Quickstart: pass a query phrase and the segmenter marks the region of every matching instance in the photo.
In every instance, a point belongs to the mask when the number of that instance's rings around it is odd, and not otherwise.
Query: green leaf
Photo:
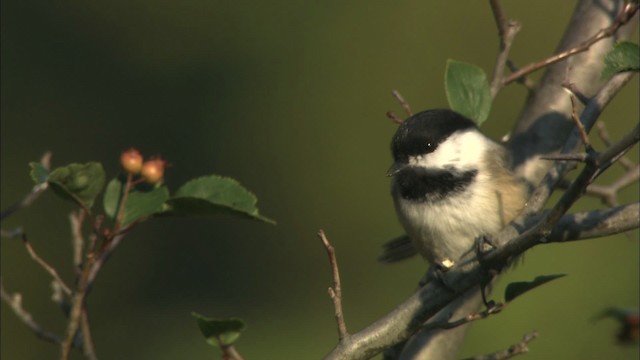
[[[105,173],[101,164],[97,162],[90,162],[85,164],[79,164],[75,163],[54,169],[49,175],[47,180],[54,191],[61,197],[75,202],[90,209],[96,197],[103,189],[105,182]]]
[[[123,215],[121,227],[124,227],[139,219],[164,211],[164,204],[169,197],[169,193],[168,188],[164,185],[160,185],[154,186],[146,184],[140,184],[131,189],[127,197]],[[104,209],[107,216],[115,218],[122,201],[126,182],[126,178],[114,178],[107,186],[103,200]]]
[[[245,326],[244,322],[242,320],[234,318],[224,319],[216,319],[204,317],[204,316],[194,312],[192,314],[196,319],[201,332],[209,344],[216,347],[233,345],[232,344],[237,340]]]
[[[637,44],[626,41],[623,41],[616,44],[606,55],[604,59],[604,67],[601,74],[601,78],[608,78],[619,72],[630,71],[640,71],[640,49]]]
[[[536,277],[533,281],[527,282],[515,282],[508,284],[505,290],[505,301],[509,302],[526,292],[539,286],[556,279],[566,276],[566,274],[554,274],[552,275],[545,275]]]
[[[36,184],[40,184],[44,183],[48,180],[49,174],[49,172],[41,163],[37,162],[30,162],[29,165],[31,168],[30,175]]]
[[[448,102],[451,109],[475,121],[479,127],[488,117],[492,103],[490,88],[485,73],[481,68],[474,65],[449,59],[447,62],[445,73],[445,89]]]
[[[166,214],[175,215],[207,215],[226,214],[260,220],[268,223],[275,224],[275,221],[261,215],[256,205],[257,200],[254,194],[247,190],[234,179],[214,175],[210,175],[191,180],[178,189],[175,195],[167,201],[168,208]]]

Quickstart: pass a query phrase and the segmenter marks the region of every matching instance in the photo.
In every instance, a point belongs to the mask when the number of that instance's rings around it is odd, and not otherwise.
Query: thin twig
[[[466,360],[502,360],[509,359],[517,355],[529,352],[528,344],[535,339],[538,335],[536,331],[533,332],[524,336],[521,341],[515,344],[511,345],[508,349],[496,352],[491,354],[472,357]]]
[[[542,156],[539,158],[543,160],[560,161],[572,161],[583,162],[587,161],[588,157],[588,154],[584,153],[578,153],[576,154],[564,154],[550,155]]]
[[[595,125],[598,132],[600,138],[606,146],[611,146],[612,142],[609,135],[608,131],[607,131],[605,123],[601,121],[597,121]],[[627,171],[631,170],[638,165],[626,157],[621,157],[618,161]]]
[[[520,31],[521,27],[519,23],[513,20],[507,21],[503,11],[502,6],[499,0],[491,0],[489,1],[498,31],[499,39],[499,47],[500,49],[498,53],[491,83],[491,95],[493,99],[502,87],[503,83],[505,66],[507,66],[508,58],[511,47],[516,34]]]
[[[330,243],[322,229],[318,233],[319,238],[321,239],[327,251],[333,274],[334,286],[328,289],[329,294],[333,301],[335,310],[335,316],[338,326],[339,340],[341,341],[349,336],[344,318],[342,307],[342,297],[340,276],[334,248]]]
[[[22,232],[22,239],[26,249],[32,259],[37,263],[54,278],[54,280],[58,282],[61,288],[66,295],[70,296],[72,293],[71,289],[66,284],[59,275],[56,269],[50,265],[37,254],[35,250],[30,243],[27,238],[26,233]]]
[[[404,121],[393,112],[389,110],[386,114],[387,117],[392,120],[393,123],[398,124],[400,124]]]
[[[98,360],[97,353],[96,355],[95,347],[91,333],[90,327],[90,323],[88,317],[88,313],[86,308],[83,308],[82,316],[81,321],[82,343],[82,347],[83,353],[87,359],[92,360]]]
[[[53,343],[61,343],[62,339],[53,333],[44,329],[34,320],[32,315],[22,307],[22,296],[18,293],[11,295],[5,290],[1,280],[0,281],[0,296],[9,306],[22,322],[40,338]]]
[[[530,92],[534,90],[536,86],[535,82],[525,75],[515,81],[522,85]],[[512,60],[507,60],[506,63],[507,67],[509,68],[512,73],[519,71],[519,68],[514,64]]]
[[[588,152],[591,147],[587,133],[578,116],[577,111],[577,100],[575,95],[571,91],[569,94],[571,102],[572,108],[571,117],[580,135],[582,142],[584,146]]]
[[[1,221],[17,212],[18,211],[30,205],[48,188],[48,182],[44,182],[34,186],[30,192],[20,201],[0,213],[0,221]],[[47,170],[50,170],[51,156],[51,152],[45,152],[40,161],[41,165]]]
[[[93,257],[88,257],[80,278],[78,281],[77,289],[73,296],[69,319],[67,326],[66,336],[61,345],[61,360],[67,360],[68,358],[81,322],[83,311],[84,313],[85,300],[88,288],[87,285],[87,278],[93,262]]]
[[[406,113],[409,117],[413,115],[413,113],[409,104],[408,103],[397,90],[392,90],[392,94],[397,100],[400,104]]]
[[[586,105],[590,99],[581,91],[578,88],[575,83],[571,82],[567,80],[560,85],[564,88],[574,95],[575,95],[578,100],[584,105]],[[575,109],[575,105],[573,108]]]
[[[632,3],[627,3],[615,20],[609,27],[602,29],[582,43],[575,47],[561,52],[547,58],[527,65],[510,75],[503,81],[503,85],[506,85],[517,80],[523,76],[550,65],[566,59],[576,54],[586,51],[594,44],[603,39],[613,36],[621,26],[625,25],[635,14],[638,9],[638,4]]]
[[[506,304],[498,303],[492,307],[487,309],[480,312],[472,313],[462,318],[455,321],[450,321],[432,322],[426,323],[423,327],[421,331],[428,331],[438,329],[452,329],[469,323],[478,320],[484,319],[490,316],[498,313],[502,311],[506,306]]]
[[[72,211],[69,215],[70,224],[72,235],[73,263],[76,270],[77,275],[79,275],[82,262],[84,242],[84,238],[82,234],[82,224],[87,214],[83,211],[79,211],[76,213]]]

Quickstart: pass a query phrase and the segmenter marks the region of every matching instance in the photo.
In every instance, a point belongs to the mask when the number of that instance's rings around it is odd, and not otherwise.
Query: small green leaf
[[[29,165],[31,168],[30,175],[36,184],[41,184],[47,181],[47,180],[49,176],[49,172],[41,163],[37,162],[30,162]]]
[[[254,194],[247,190],[234,179],[214,175],[210,175],[191,180],[178,189],[174,197],[170,198],[167,202],[168,207],[167,214],[172,215],[196,215],[200,214],[204,215],[227,214],[260,220],[268,223],[275,224],[274,221],[261,215],[256,205],[257,200]]]
[[[488,117],[492,103],[490,88],[485,73],[481,68],[474,65],[449,59],[445,71],[445,89],[450,108],[455,111],[475,121],[479,127]]]
[[[505,290],[505,301],[509,302],[526,292],[539,286],[556,279],[566,276],[566,274],[554,274],[552,275],[545,275],[536,277],[533,281],[527,282],[515,282],[508,284]]]
[[[169,191],[165,185],[152,186],[147,184],[140,184],[131,189],[127,197],[123,215],[121,227],[124,227],[137,220],[151,215],[163,211],[165,202],[169,197]],[[115,178],[108,183],[104,196],[103,202],[105,214],[114,219],[121,204],[123,197],[126,179]]]
[[[640,49],[637,44],[626,41],[623,41],[616,44],[606,55],[604,59],[604,67],[601,74],[601,78],[608,78],[619,72],[630,71],[640,71]]]
[[[238,338],[245,327],[244,321],[235,318],[223,319],[216,319],[204,317],[204,316],[194,312],[192,314],[196,319],[201,332],[209,344],[216,347],[232,345]]]
[[[105,182],[105,173],[101,164],[97,162],[90,162],[85,164],[79,164],[75,163],[54,169],[49,175],[47,180],[54,191],[61,197],[75,202],[90,209],[96,197],[103,189]]]

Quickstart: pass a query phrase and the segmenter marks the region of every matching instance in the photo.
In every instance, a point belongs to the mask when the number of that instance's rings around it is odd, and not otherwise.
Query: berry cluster
[[[130,149],[123,151],[120,158],[122,168],[127,174],[138,175],[146,182],[150,184],[157,184],[163,180],[164,172],[167,165],[167,161],[159,157],[153,157],[145,161],[141,153],[136,148],[130,148]]]

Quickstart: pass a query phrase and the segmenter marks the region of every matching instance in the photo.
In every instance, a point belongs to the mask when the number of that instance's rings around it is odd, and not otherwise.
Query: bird
[[[405,258],[417,252],[430,263],[445,270],[453,266],[467,253],[474,250],[478,238],[495,235],[518,215],[525,205],[528,194],[526,184],[511,171],[509,153],[504,146],[483,134],[472,120],[454,111],[447,109],[432,109],[419,112],[401,122],[391,141],[392,164],[387,173],[391,178],[391,193],[397,217],[407,234],[389,242],[380,260],[390,262]]]

